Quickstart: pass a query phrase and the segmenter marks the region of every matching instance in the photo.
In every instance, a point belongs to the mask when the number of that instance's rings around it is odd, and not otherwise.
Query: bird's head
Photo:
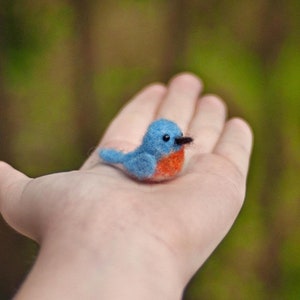
[[[147,131],[143,139],[142,147],[144,151],[155,156],[157,159],[161,157],[177,151],[181,149],[184,145],[192,142],[194,140],[190,137],[184,137],[180,129],[177,124],[171,121],[164,119],[160,119],[151,123],[147,130]]]

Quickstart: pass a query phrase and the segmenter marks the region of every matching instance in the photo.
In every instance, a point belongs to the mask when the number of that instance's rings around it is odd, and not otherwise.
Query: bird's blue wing
[[[155,173],[156,165],[156,161],[155,157],[149,154],[145,153],[136,153],[133,155],[128,155],[128,157],[124,159],[123,164],[127,172],[133,176],[140,180],[145,180],[151,178],[154,173]]]

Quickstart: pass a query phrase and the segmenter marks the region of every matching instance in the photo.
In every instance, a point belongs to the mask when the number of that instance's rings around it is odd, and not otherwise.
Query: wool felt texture
[[[100,149],[99,154],[100,158],[107,164],[120,164],[127,173],[138,180],[145,181],[162,181],[172,178],[180,172],[184,163],[184,149],[185,145],[190,143],[194,140],[189,137],[184,137],[178,125],[172,121],[165,119],[160,119],[151,123],[143,137],[141,145],[131,152],[125,153],[115,149],[108,148]]]

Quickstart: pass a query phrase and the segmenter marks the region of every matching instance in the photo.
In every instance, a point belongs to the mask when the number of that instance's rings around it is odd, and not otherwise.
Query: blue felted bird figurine
[[[190,137],[184,137],[180,129],[175,122],[165,119],[160,119],[151,123],[144,136],[141,145],[132,152],[126,153],[113,149],[100,149],[99,154],[100,158],[105,162],[109,164],[121,164],[127,173],[137,179],[143,181],[160,181],[168,179],[176,175],[182,168],[184,161],[184,148],[185,144],[189,144],[194,140]]]

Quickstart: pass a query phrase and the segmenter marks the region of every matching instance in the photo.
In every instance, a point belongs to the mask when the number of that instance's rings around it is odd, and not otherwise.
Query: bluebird
[[[145,181],[160,181],[171,178],[181,171],[184,161],[184,146],[192,142],[194,140],[190,137],[185,137],[176,123],[166,119],[160,119],[151,123],[143,137],[141,145],[131,152],[126,153],[113,149],[102,149],[98,152],[100,157],[105,163],[112,164],[121,164],[127,173],[138,180]]]

